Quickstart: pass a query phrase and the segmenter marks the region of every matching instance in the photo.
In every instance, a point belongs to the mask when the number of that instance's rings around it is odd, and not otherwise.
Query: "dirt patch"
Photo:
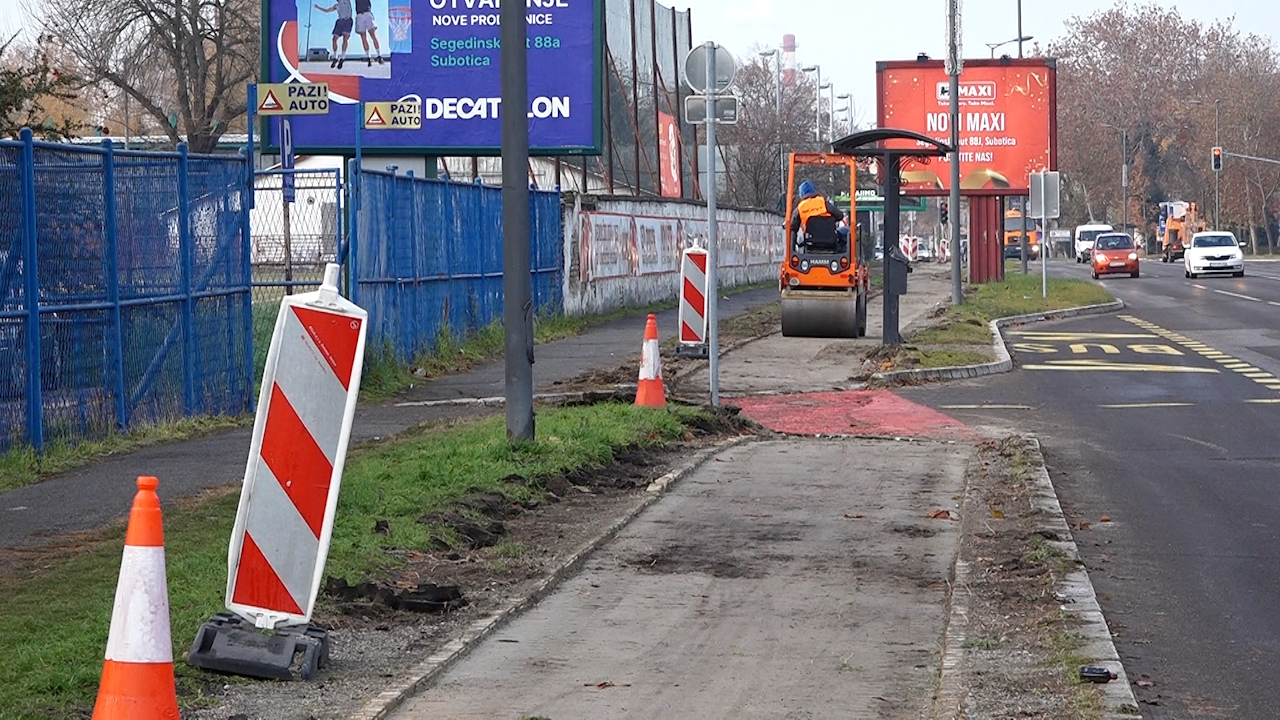
[[[1079,683],[1074,675],[1085,660],[1077,651],[1081,644],[1074,620],[1062,612],[1055,594],[1067,573],[1078,567],[1073,560],[1051,546],[1040,529],[1042,517],[1031,505],[1028,440],[1015,437],[981,443],[970,461],[963,512],[964,535],[959,556],[970,565],[967,587],[956,588],[969,604],[963,649],[966,659],[958,671],[965,717],[1101,718],[1102,699],[1093,686]]]
[[[759,577],[759,573],[748,564],[734,557],[708,553],[705,547],[697,545],[688,545],[676,544],[658,550],[625,560],[626,564],[644,572],[667,574],[699,573],[719,578],[731,578]]]

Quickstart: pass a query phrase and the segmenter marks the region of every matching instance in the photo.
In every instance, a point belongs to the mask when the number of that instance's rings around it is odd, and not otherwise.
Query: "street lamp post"
[[[840,110],[846,113],[846,131],[852,133],[852,95],[848,93],[837,95],[836,99],[843,101],[846,103]],[[832,138],[834,141],[834,133]],[[835,111],[833,107],[833,114]]]
[[[819,142],[821,141],[820,122],[821,113],[820,102],[822,89],[820,65],[812,65],[801,68],[804,73],[812,72],[816,73],[815,88],[815,139]]]
[[[782,54],[777,48],[759,53],[762,58],[775,58],[775,102],[776,140],[778,148],[780,163],[780,197],[786,198],[787,164],[782,145]]]
[[[1128,232],[1127,215],[1129,196],[1129,191],[1128,162],[1129,158],[1127,148],[1127,128],[1120,127],[1112,124],[1103,123],[1103,126],[1115,130],[1119,130],[1121,134],[1122,147],[1122,232]]]
[[[990,50],[991,58],[994,59],[995,55],[995,50],[1005,45],[1013,43],[1019,43],[1019,57],[1022,57],[1021,50],[1021,43],[1024,41],[1029,41],[1033,39],[1033,36],[1020,36],[998,43],[985,43]]]
[[[831,117],[832,112],[836,107],[835,91],[829,82],[824,82],[818,90],[827,90],[827,140],[836,140],[836,119]]]

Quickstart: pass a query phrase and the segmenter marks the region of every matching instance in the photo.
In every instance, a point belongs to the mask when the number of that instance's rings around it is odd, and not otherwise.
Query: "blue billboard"
[[[351,154],[355,146],[359,102],[416,100],[422,103],[422,128],[365,132],[361,137],[363,151],[377,154],[496,155],[500,150],[501,113],[499,0],[263,0],[263,82],[326,82],[329,86],[330,114],[291,118],[295,153]],[[526,0],[527,39],[530,153],[540,155],[595,155],[602,147],[603,0]],[[262,123],[268,152],[279,150],[279,122]]]

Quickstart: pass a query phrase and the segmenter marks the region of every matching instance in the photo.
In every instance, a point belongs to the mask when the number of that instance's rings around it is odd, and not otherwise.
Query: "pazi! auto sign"
[[[264,22],[264,78],[277,83],[327,83],[330,114],[322,118],[294,117],[291,125],[298,153],[351,152],[360,118],[355,106],[360,100],[419,104],[420,125],[388,125],[373,137],[362,138],[364,152],[442,154],[497,154],[500,148],[502,107],[500,77],[500,0],[267,0]],[[516,110],[528,118],[532,154],[598,154],[602,145],[603,0],[520,0],[526,8],[529,106]],[[278,147],[277,123],[268,123],[268,147]]]
[[[965,60],[959,80],[959,149],[961,188],[966,194],[1026,195],[1031,173],[1056,169],[1056,61],[1052,58],[995,60]],[[949,79],[941,61],[904,61],[878,63],[878,126],[916,131],[947,144],[951,143]],[[933,159],[927,164],[904,159],[902,175],[904,186],[912,194],[942,195],[949,191],[950,169],[946,159]]]

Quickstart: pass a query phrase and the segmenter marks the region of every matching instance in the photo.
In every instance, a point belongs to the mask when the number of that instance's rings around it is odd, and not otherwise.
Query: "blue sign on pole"
[[[291,122],[289,117],[281,117],[280,122],[281,158],[281,168],[284,172],[282,177],[283,201],[287,203],[294,203],[296,195],[295,176],[293,172],[295,166]]]
[[[417,100],[422,105],[422,128],[385,130],[362,149],[367,153],[475,154],[498,155],[501,143],[499,0],[267,0],[263,22],[266,74],[274,82],[328,82],[330,103],[350,106],[361,101]],[[603,138],[603,0],[527,0],[529,107],[521,110],[529,119],[531,155],[599,154]],[[325,116],[295,116],[291,123],[307,141],[295,149],[301,153],[349,154],[355,144],[355,112]],[[282,143],[279,128],[266,141],[274,149]]]

